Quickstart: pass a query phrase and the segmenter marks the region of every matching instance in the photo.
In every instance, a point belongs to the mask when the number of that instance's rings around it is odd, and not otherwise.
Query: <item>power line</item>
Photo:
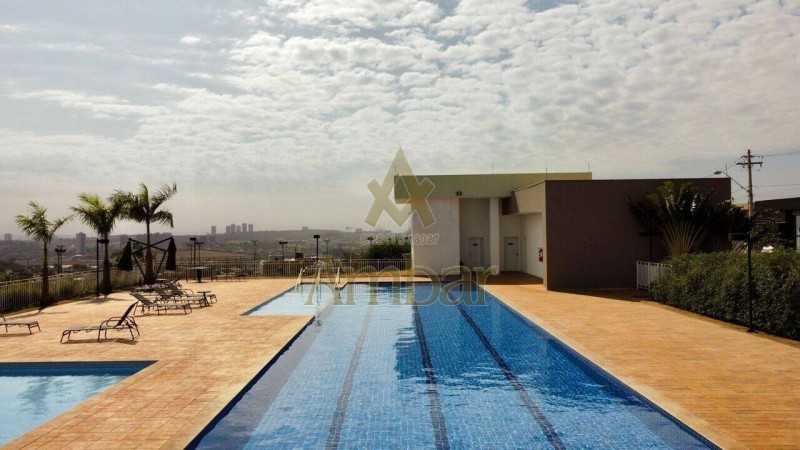
[[[777,153],[761,155],[761,157],[771,157],[786,156],[791,155],[800,154],[800,150],[796,150],[794,151],[785,152],[781,153]]]

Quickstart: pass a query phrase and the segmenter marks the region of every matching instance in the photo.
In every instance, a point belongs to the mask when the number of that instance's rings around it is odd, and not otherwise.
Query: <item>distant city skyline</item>
[[[754,175],[756,200],[800,195],[800,140],[795,112],[800,101],[800,10],[795,1],[756,0],[745,3],[726,2],[559,0],[458,1],[452,0],[343,1],[137,2],[11,0],[0,3],[0,139],[3,152],[0,181],[0,232],[20,235],[13,216],[25,213],[31,199],[47,207],[51,218],[66,215],[82,191],[106,197],[118,189],[132,191],[143,181],[152,188],[176,182],[179,193],[165,206],[175,214],[175,230],[158,225],[153,230],[202,235],[237,218],[265,229],[363,227],[373,198],[366,184],[384,176],[398,147],[402,146],[416,174],[593,171],[595,178],[702,177],[724,169],[743,185],[747,175],[733,162],[749,148],[757,155],[772,155]],[[124,220],[114,233],[138,234],[144,226]],[[70,236],[86,228],[74,220],[59,232]],[[384,214],[379,226],[398,229]],[[741,202],[745,194],[734,184],[734,198]]]

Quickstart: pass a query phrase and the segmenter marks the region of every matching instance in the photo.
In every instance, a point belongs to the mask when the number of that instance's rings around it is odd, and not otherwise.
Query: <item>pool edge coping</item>
[[[667,415],[681,427],[686,427],[693,433],[721,449],[749,449],[744,444],[710,424],[700,417],[676,402],[665,397],[656,389],[646,384],[633,379],[629,376],[617,375],[610,367],[614,367],[605,358],[593,352],[574,340],[560,332],[554,331],[551,326],[544,326],[549,322],[535,314],[531,314],[537,321],[517,309],[488,289],[492,285],[483,285],[478,287],[489,293],[505,307],[532,325],[539,328],[561,344],[569,352],[598,371],[603,377],[611,377],[629,391],[660,412]]]

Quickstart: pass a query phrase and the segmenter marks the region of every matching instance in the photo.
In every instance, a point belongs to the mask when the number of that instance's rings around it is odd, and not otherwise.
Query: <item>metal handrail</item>
[[[50,301],[52,302],[94,294],[97,288],[98,271],[82,271],[49,275],[48,280]],[[42,277],[0,283],[0,311],[6,311],[19,310],[39,306],[42,289]],[[116,289],[138,285],[141,281],[138,273],[112,270],[111,275],[112,287]]]

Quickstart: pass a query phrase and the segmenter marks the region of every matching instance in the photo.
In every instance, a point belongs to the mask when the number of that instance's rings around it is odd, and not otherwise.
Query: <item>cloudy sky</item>
[[[402,145],[416,173],[470,173],[593,170],[595,178],[710,176],[750,148],[758,154],[773,154],[754,177],[757,199],[800,194],[800,4],[800,0],[727,1],[653,0],[440,0],[314,0],[122,2],[100,1],[3,1],[0,7],[0,231],[20,235],[12,219],[33,199],[47,206],[53,215],[64,214],[82,190],[108,195],[115,189],[134,190],[141,180],[152,186],[176,182],[180,193],[170,203],[178,233],[203,233],[213,224],[252,222],[259,229],[362,226],[372,199],[366,183],[382,179],[397,148]],[[743,184],[746,174],[735,167],[728,171]],[[76,223],[64,228],[65,235],[86,228]],[[140,225],[122,224],[120,231],[139,231]]]

